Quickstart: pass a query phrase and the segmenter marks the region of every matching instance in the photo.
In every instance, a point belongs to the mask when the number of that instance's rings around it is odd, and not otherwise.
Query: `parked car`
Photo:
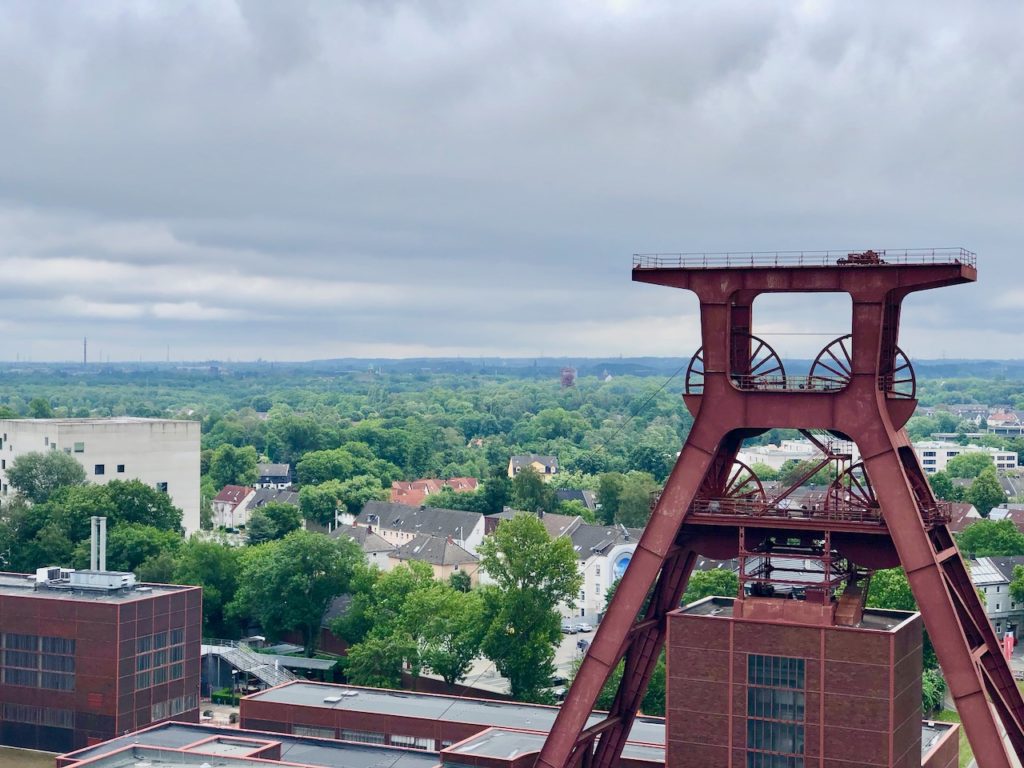
[[[575,624],[577,631],[583,633],[588,633],[593,631],[593,627],[585,622],[580,622]]]
[[[556,674],[550,677],[550,686],[555,687],[566,686],[568,683],[568,678],[560,674]]]
[[[565,620],[563,620],[561,624],[561,632],[565,634],[577,634],[579,631],[575,623]]]

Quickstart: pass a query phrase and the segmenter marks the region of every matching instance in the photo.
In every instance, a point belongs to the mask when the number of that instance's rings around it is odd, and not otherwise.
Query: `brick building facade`
[[[157,585],[110,588],[74,585],[66,578],[47,583],[22,574],[0,574],[0,744],[49,751],[71,751],[169,718],[197,722],[200,673],[201,588]]]

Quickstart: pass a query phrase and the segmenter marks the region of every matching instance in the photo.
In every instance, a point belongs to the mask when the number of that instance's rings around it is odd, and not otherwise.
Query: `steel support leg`
[[[723,435],[715,433],[698,417],[694,425],[611,602],[536,763],[539,768],[568,768],[580,765],[585,754],[589,755],[596,739],[598,746],[591,765],[610,768],[616,764],[664,642],[665,614],[677,606],[694,563],[694,555],[679,544],[678,538],[685,516],[719,449]],[[588,729],[586,725],[603,686],[621,659],[625,658],[626,666],[610,717]],[[649,594],[652,598],[643,620],[636,620]]]
[[[906,451],[900,456],[898,443],[882,439],[871,445],[860,445],[870,479],[881,506],[892,539],[904,568],[964,727],[980,768],[1009,768],[1013,764],[1004,744],[992,707],[996,709],[1016,753],[1024,755],[1024,705],[979,598],[972,585],[954,541],[943,525],[927,530],[914,489],[914,473],[922,473],[914,458],[908,459]]]

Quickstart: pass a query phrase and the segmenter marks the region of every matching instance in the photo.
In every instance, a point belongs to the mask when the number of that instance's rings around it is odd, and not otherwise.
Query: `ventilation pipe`
[[[106,530],[107,517],[92,516],[91,521],[90,560],[90,570],[97,571],[106,572],[106,566],[107,528]]]

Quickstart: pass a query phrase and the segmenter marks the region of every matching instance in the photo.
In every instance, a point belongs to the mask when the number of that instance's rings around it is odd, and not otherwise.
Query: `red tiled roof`
[[[219,502],[229,503],[237,506],[254,490],[247,486],[227,485],[216,496],[214,501]]]

